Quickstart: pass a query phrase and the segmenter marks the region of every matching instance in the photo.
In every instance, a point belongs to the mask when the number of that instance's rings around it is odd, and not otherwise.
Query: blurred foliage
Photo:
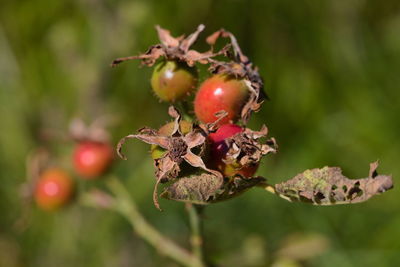
[[[150,90],[150,69],[138,68],[139,62],[125,63],[112,70],[108,64],[116,57],[138,54],[157,41],[154,25],[159,24],[169,29],[176,35],[192,32],[199,23],[206,23],[204,37],[223,26],[236,35],[244,51],[259,67],[271,99],[252,119],[250,126],[257,128],[265,122],[280,146],[280,153],[265,160],[258,173],[274,182],[291,177],[305,169],[326,166],[342,166],[347,177],[365,177],[368,173],[368,163],[380,159],[380,172],[399,177],[400,140],[396,136],[400,131],[399,115],[400,111],[400,2],[396,0],[299,1],[277,0],[204,0],[200,1],[110,0],[51,1],[47,0],[0,0],[0,7],[0,238],[0,267],[25,266],[175,266],[134,235],[126,221],[114,214],[73,205],[61,212],[48,215],[34,207],[25,228],[15,227],[24,207],[19,197],[19,187],[25,180],[25,161],[28,154],[39,145],[48,145],[60,165],[70,168],[71,143],[57,140],[57,136],[66,132],[71,118],[78,116],[90,121],[101,115],[111,114],[119,120],[111,128],[114,141],[145,125],[158,128],[167,118],[167,104],[157,102]],[[400,196],[397,189],[363,204],[349,206],[321,207],[289,203],[255,188],[238,199],[208,207],[206,214],[206,250],[212,260],[226,266],[394,266],[399,265],[400,239]],[[118,163],[114,170],[122,179],[140,205],[144,214],[161,231],[186,245],[188,231],[187,218],[181,203],[162,200],[165,212],[160,213],[152,206],[151,193],[154,181],[151,160],[145,156],[149,148],[140,142],[131,142],[127,147],[129,161]],[[313,235],[317,239],[298,244],[288,241],[293,235],[305,238]],[[302,249],[315,250],[315,255],[298,256],[296,245]],[[81,189],[101,185],[101,181],[80,184]],[[207,49],[203,44],[197,44],[198,49]],[[202,70],[201,74],[204,80],[207,74]]]

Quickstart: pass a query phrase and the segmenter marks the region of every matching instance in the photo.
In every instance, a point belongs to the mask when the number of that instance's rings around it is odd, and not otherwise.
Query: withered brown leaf
[[[375,162],[370,164],[370,168],[369,177],[358,179],[350,179],[342,175],[342,170],[337,167],[325,167],[321,169],[313,169],[304,171],[288,181],[275,185],[275,193],[287,200],[292,201],[297,201],[311,203],[315,205],[324,205],[347,204],[363,202],[374,196],[382,193],[392,188],[393,184],[392,177],[385,175],[378,175],[376,171],[379,163]]]
[[[203,173],[203,174],[186,177],[175,180],[172,184],[166,187],[160,195],[161,197],[172,200],[205,205],[230,199],[238,196],[253,187],[265,181],[265,178],[259,177],[245,178],[239,175],[229,178],[225,178],[222,184],[221,180],[213,174]]]
[[[181,114],[172,106],[169,107],[169,115],[174,118],[174,125],[172,133],[170,136],[164,136],[159,134],[155,129],[145,128],[140,129],[138,134],[132,134],[125,137],[120,140],[117,146],[117,151],[119,156],[124,159],[127,159],[121,152],[122,146],[127,139],[135,138],[149,144],[157,145],[166,150],[167,152],[160,158],[154,160],[154,164],[156,169],[156,175],[157,179],[153,193],[153,198],[155,206],[159,209],[158,196],[157,190],[159,183],[163,180],[167,180],[177,177],[180,171],[180,164],[184,161],[195,167],[200,168],[212,174],[217,177],[222,181],[223,178],[220,172],[207,168],[201,157],[192,152],[193,148],[204,145],[206,140],[207,134],[203,129],[195,125],[191,131],[185,135],[180,131]]]
[[[260,142],[259,138],[260,139],[267,136],[268,132],[268,128],[264,125],[263,125],[260,131],[254,131],[248,128],[247,128],[242,132],[238,133],[231,137],[226,139],[225,143],[227,147],[227,153],[223,161],[227,164],[231,164],[235,166],[239,169],[248,166],[259,163],[262,157],[270,153],[276,153],[278,147],[274,138],[270,138],[264,143]]]
[[[169,60],[176,60],[186,62],[189,66],[193,66],[197,62],[201,64],[206,64],[210,62],[211,58],[220,55],[226,54],[229,48],[229,44],[218,52],[207,51],[203,53],[197,51],[190,48],[196,41],[200,33],[204,30],[205,26],[202,24],[197,27],[196,31],[185,38],[182,36],[176,38],[171,35],[169,30],[164,29],[157,25],[156,28],[160,42],[160,44],[153,45],[143,54],[136,56],[123,57],[114,60],[111,65],[114,67],[122,62],[136,59],[140,59],[144,65],[151,66],[156,62],[158,58],[163,57]]]

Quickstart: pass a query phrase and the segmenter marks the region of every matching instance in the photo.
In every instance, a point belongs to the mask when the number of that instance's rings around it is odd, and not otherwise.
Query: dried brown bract
[[[264,143],[260,142],[259,138],[260,139],[267,136],[268,132],[267,126],[263,125],[260,131],[254,131],[250,129],[246,128],[243,132],[238,133],[231,137],[225,140],[228,150],[224,162],[228,164],[239,164],[239,168],[257,163],[261,160],[262,156],[266,155],[270,153],[276,153],[277,149],[277,145],[274,138],[269,139]]]
[[[79,118],[75,118],[70,122],[69,129],[69,134],[73,140],[78,141],[83,141],[87,140],[104,143],[109,143],[111,138],[109,133],[106,129],[106,127],[115,122],[116,118],[111,116],[101,116],[88,125],[83,120]]]
[[[211,60],[210,71],[219,74],[227,74],[235,76],[235,77],[244,79],[250,92],[250,96],[247,102],[244,106],[241,113],[241,117],[245,125],[249,119],[251,114],[253,111],[257,112],[260,108],[263,101],[267,97],[263,89],[263,81],[258,71],[258,68],[253,66],[252,62],[242,52],[235,37],[231,32],[222,29],[210,35],[207,39],[207,43],[213,46],[220,37],[229,38],[233,51],[233,55],[231,55],[232,61],[228,62]]]
[[[121,152],[122,145],[124,144],[127,139],[135,138],[147,143],[157,145],[167,150],[167,153],[162,157],[154,160],[156,171],[157,182],[156,182],[153,194],[154,205],[159,209],[158,196],[157,190],[158,184],[162,181],[167,181],[178,176],[180,169],[180,164],[184,161],[190,164],[191,166],[200,168],[220,178],[222,184],[222,174],[217,171],[209,169],[206,167],[200,155],[197,155],[191,151],[193,148],[205,145],[207,134],[207,132],[203,129],[194,125],[193,130],[187,134],[183,136],[179,126],[181,119],[180,113],[172,106],[169,109],[169,115],[174,118],[174,126],[171,136],[166,136],[160,135],[155,129],[145,128],[140,129],[138,134],[128,135],[120,140],[117,146],[117,151],[119,156],[124,159],[127,159]]]
[[[208,64],[211,58],[219,55],[226,54],[229,47],[229,45],[225,47],[221,50],[215,53],[211,51],[201,53],[190,48],[196,41],[200,33],[204,30],[205,26],[202,24],[198,26],[196,31],[185,38],[182,36],[176,38],[171,36],[170,31],[164,29],[157,25],[156,28],[161,43],[152,46],[143,54],[136,56],[132,56],[115,59],[111,64],[113,67],[122,62],[129,60],[140,59],[144,65],[151,66],[155,63],[158,58],[163,57],[169,60],[176,60],[186,62],[189,66],[193,66],[197,62],[204,64]]]

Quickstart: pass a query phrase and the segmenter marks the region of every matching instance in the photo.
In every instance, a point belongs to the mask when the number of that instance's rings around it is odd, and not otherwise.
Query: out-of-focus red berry
[[[69,202],[73,194],[74,184],[69,174],[62,170],[56,168],[52,168],[47,170],[42,173],[37,182],[35,190],[34,195],[35,200],[38,206],[44,210],[48,211],[52,211],[57,209],[63,206]]]
[[[151,85],[155,94],[162,100],[168,102],[173,102],[181,100],[192,93],[195,89],[197,85],[198,77],[197,69],[194,67],[190,67],[185,63],[173,61],[163,61],[156,65],[153,72],[151,80]]]
[[[221,120],[219,124],[221,125],[231,122],[229,121],[235,122],[240,118],[241,111],[249,96],[249,91],[243,80],[234,78],[233,76],[221,75],[215,75],[204,81],[197,92],[194,103],[195,114],[200,121],[204,123],[213,123],[217,118],[214,113],[223,110],[229,114],[225,118]]]
[[[225,140],[226,139],[233,136],[238,133],[242,132],[244,129],[238,125],[232,124],[224,124],[214,133],[209,134],[209,139],[211,143],[211,153],[209,162],[211,167],[218,170],[222,172],[224,176],[231,176],[236,174],[240,174],[246,177],[250,177],[254,175],[258,168],[258,164],[251,165],[240,168],[238,163],[227,164],[223,162],[223,158],[224,159],[228,150]]]
[[[77,144],[74,152],[73,159],[74,163],[75,171],[84,178],[89,179],[94,179],[104,174],[110,166],[113,160],[114,154],[112,146],[107,143],[96,142],[90,141],[85,141]]]

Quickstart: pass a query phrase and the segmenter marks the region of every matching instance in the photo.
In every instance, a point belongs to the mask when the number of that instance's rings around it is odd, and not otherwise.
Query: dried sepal
[[[180,131],[181,114],[172,105],[169,109],[169,115],[174,118],[174,125],[172,134],[169,136],[160,135],[155,129],[145,128],[140,129],[138,134],[132,134],[125,137],[120,140],[117,146],[117,153],[121,158],[126,159],[125,155],[122,154],[121,150],[123,145],[127,139],[138,139],[146,143],[161,146],[166,152],[163,157],[154,160],[154,165],[156,169],[156,176],[157,180],[153,194],[154,205],[159,209],[157,189],[158,184],[161,182],[167,181],[178,176],[180,171],[180,164],[184,161],[194,167],[200,168],[212,174],[221,180],[223,179],[222,174],[214,170],[208,169],[200,156],[192,152],[193,148],[205,145],[207,134],[201,127],[194,126],[191,132],[190,132],[185,135]]]
[[[207,135],[213,132],[217,131],[220,126],[220,121],[225,118],[228,114],[228,112],[227,112],[223,110],[219,111],[214,114],[217,119],[214,122],[205,124],[200,124],[199,126],[203,131],[207,133]]]
[[[260,131],[254,131],[248,128],[247,128],[242,132],[238,133],[231,137],[225,140],[228,150],[226,155],[223,161],[227,164],[232,164],[238,167],[238,169],[259,163],[262,157],[270,153],[276,153],[277,149],[277,145],[275,139],[271,138],[265,141],[266,142],[261,142],[260,139],[266,137],[268,133],[268,129],[264,124]]]
[[[242,109],[241,115],[242,121],[246,124],[248,121],[252,112],[257,112],[260,108],[263,101],[267,96],[263,90],[263,81],[258,71],[258,68],[253,66],[253,63],[243,54],[235,37],[231,32],[222,29],[210,35],[206,40],[212,47],[217,41],[221,37],[230,39],[230,44],[233,51],[233,55],[231,55],[232,61],[227,62],[223,61],[211,60],[210,68],[209,69],[212,73],[232,75],[233,77],[244,79],[250,94],[249,98]],[[226,52],[225,55],[229,55]]]
[[[286,200],[310,203],[316,205],[324,205],[347,204],[364,202],[374,196],[382,193],[392,188],[393,184],[392,177],[385,175],[378,175],[376,171],[379,163],[375,162],[370,164],[369,177],[358,179],[350,179],[342,175],[342,170],[337,167],[325,167],[321,169],[313,169],[304,171],[288,181],[275,185],[274,192]]]
[[[105,143],[109,143],[111,138],[109,133],[106,129],[106,127],[115,122],[115,117],[107,116],[101,116],[88,125],[80,118],[76,118],[72,119],[69,125],[69,134],[72,139],[76,141],[85,141],[87,140],[97,142]]]
[[[166,187],[160,195],[162,197],[171,200],[186,202],[204,205],[230,199],[236,197],[253,187],[265,181],[265,179],[261,177],[245,178],[239,175],[224,179],[222,184],[220,179],[213,174],[203,173],[199,175],[193,175],[189,177],[185,177],[174,180],[172,184]]]
[[[140,59],[144,65],[151,66],[156,62],[158,58],[163,57],[169,60],[176,60],[186,62],[188,66],[193,66],[197,62],[203,64],[207,64],[210,62],[211,58],[216,56],[226,54],[229,48],[229,45],[217,52],[208,51],[203,53],[197,51],[190,48],[196,41],[200,33],[204,30],[205,26],[202,24],[197,27],[196,31],[185,38],[182,36],[176,38],[172,36],[168,30],[164,29],[157,25],[156,29],[161,43],[152,46],[143,54],[136,56],[132,56],[115,59],[110,66],[114,67],[120,63],[129,60]]]

